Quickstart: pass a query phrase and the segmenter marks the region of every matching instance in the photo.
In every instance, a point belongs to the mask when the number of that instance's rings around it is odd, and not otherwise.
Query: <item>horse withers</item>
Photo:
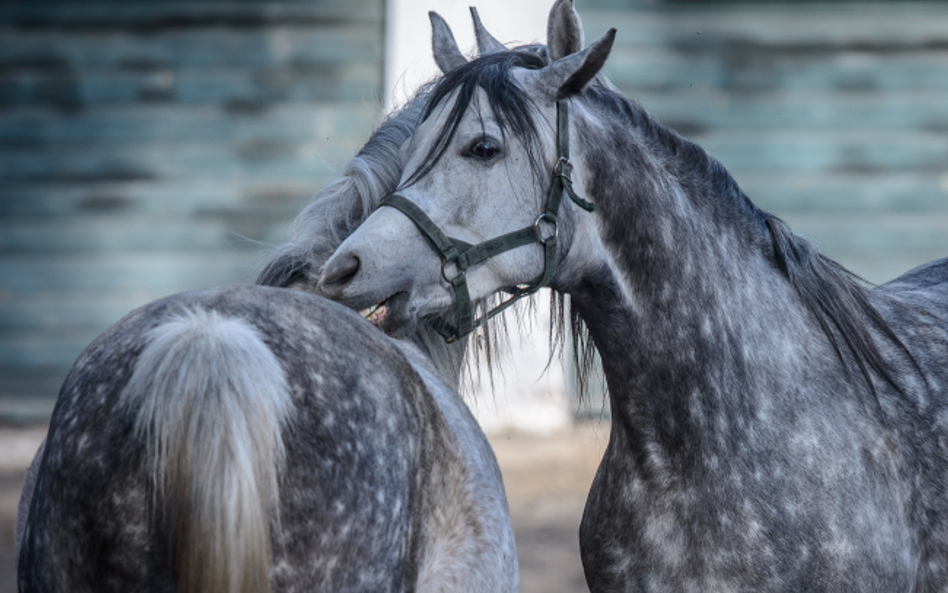
[[[518,297],[545,285],[569,298],[575,336],[587,330],[601,357],[610,395],[611,437],[587,502],[580,535],[584,567],[591,591],[794,591],[926,592],[948,590],[948,259],[932,262],[880,287],[869,288],[751,202],[720,163],[649,116],[641,106],[619,94],[600,72],[614,43],[614,30],[582,50],[582,26],[569,0],[557,0],[549,17],[548,62],[522,51],[497,52],[457,66],[430,90],[420,125],[406,145],[404,172],[396,192],[347,238],[323,268],[319,291],[355,308],[385,305],[390,322],[447,316],[447,339],[456,339],[484,323],[471,310],[497,293]],[[458,55],[447,40],[435,53]]]

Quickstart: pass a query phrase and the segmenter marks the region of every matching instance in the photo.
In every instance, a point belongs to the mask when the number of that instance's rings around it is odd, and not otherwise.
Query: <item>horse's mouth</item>
[[[407,307],[409,296],[407,292],[399,292],[390,296],[378,304],[359,310],[360,315],[373,325],[390,335],[398,333],[408,324],[409,318]]]
[[[384,320],[388,312],[387,301],[386,301],[364,309],[359,311],[360,315],[375,326],[379,326]]]

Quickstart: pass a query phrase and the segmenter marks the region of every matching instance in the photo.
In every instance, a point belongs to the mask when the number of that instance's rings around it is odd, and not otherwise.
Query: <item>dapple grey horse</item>
[[[585,325],[601,357],[610,393],[611,437],[587,502],[579,539],[591,591],[934,592],[948,589],[948,259],[924,265],[883,286],[868,288],[793,232],[780,219],[756,207],[720,163],[649,116],[641,106],[618,93],[600,72],[612,48],[614,29],[583,50],[581,25],[569,0],[557,0],[550,19],[549,62],[520,51],[499,51],[466,63],[457,48],[442,44],[435,53],[454,56],[459,64],[430,90],[421,123],[408,143],[400,187],[327,260],[318,286],[320,293],[355,308],[384,306],[390,332],[430,316],[448,317],[442,333],[455,340],[480,326],[475,304],[499,293],[515,299],[545,285],[569,298],[576,330]]]
[[[21,500],[17,539],[20,591],[162,591],[241,592],[318,590],[333,591],[517,591],[519,587],[515,547],[499,469],[484,435],[456,391],[463,345],[449,346],[426,339],[423,325],[407,339],[392,340],[350,310],[300,290],[244,286],[201,290],[169,296],[130,313],[91,344],[74,364],[57,401],[47,439],[33,462]],[[392,189],[400,173],[397,149],[410,133],[422,102],[419,98],[383,123],[340,179],[326,187],[300,217],[294,242],[280,250],[261,273],[260,284],[309,289],[307,279],[377,201]]]

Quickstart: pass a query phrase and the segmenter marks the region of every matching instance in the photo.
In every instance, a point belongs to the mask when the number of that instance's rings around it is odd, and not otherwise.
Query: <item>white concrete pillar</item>
[[[517,44],[545,42],[547,16],[553,0],[388,0],[386,7],[386,47],[385,88],[387,109],[402,103],[423,83],[435,77],[439,72],[432,58],[430,26],[428,12],[433,10],[446,19],[462,51],[472,56],[475,52],[475,40],[468,6],[475,5],[486,28],[501,42]]]
[[[476,46],[469,6],[475,3],[483,23],[496,39],[511,46],[537,42],[545,43],[547,14],[554,0],[388,0],[386,31],[386,110],[401,104],[421,85],[440,74],[432,58],[429,13],[432,9],[446,19],[462,51],[470,55],[476,54]],[[557,360],[545,371],[549,357],[546,327],[549,321],[548,298],[543,294],[539,299],[536,326],[520,337],[515,330],[509,352],[495,372],[495,381],[492,387],[485,370],[466,397],[484,429],[493,432],[512,429],[525,432],[542,433],[558,430],[568,425],[572,417],[563,367]],[[517,328],[517,322],[510,322],[510,328]]]
[[[567,377],[562,356],[552,359],[549,341],[550,307],[548,291],[544,290],[535,296],[536,302],[532,312],[525,312],[526,307],[514,307],[503,314],[511,333],[509,346],[502,349],[494,367],[493,386],[483,360],[473,360],[480,368],[470,389],[463,389],[466,400],[485,431],[495,433],[510,430],[538,434],[548,434],[569,426],[573,417],[573,406],[568,395]]]

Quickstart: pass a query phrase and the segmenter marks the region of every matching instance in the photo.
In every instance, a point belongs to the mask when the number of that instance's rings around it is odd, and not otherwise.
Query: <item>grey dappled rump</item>
[[[177,294],[137,309],[100,336],[80,356],[64,384],[35,473],[19,552],[20,591],[291,591],[310,588],[335,591],[435,591],[445,587],[485,592],[518,590],[516,556],[500,473],[486,439],[462,401],[415,346],[388,338],[352,311],[303,291],[239,285]]]

